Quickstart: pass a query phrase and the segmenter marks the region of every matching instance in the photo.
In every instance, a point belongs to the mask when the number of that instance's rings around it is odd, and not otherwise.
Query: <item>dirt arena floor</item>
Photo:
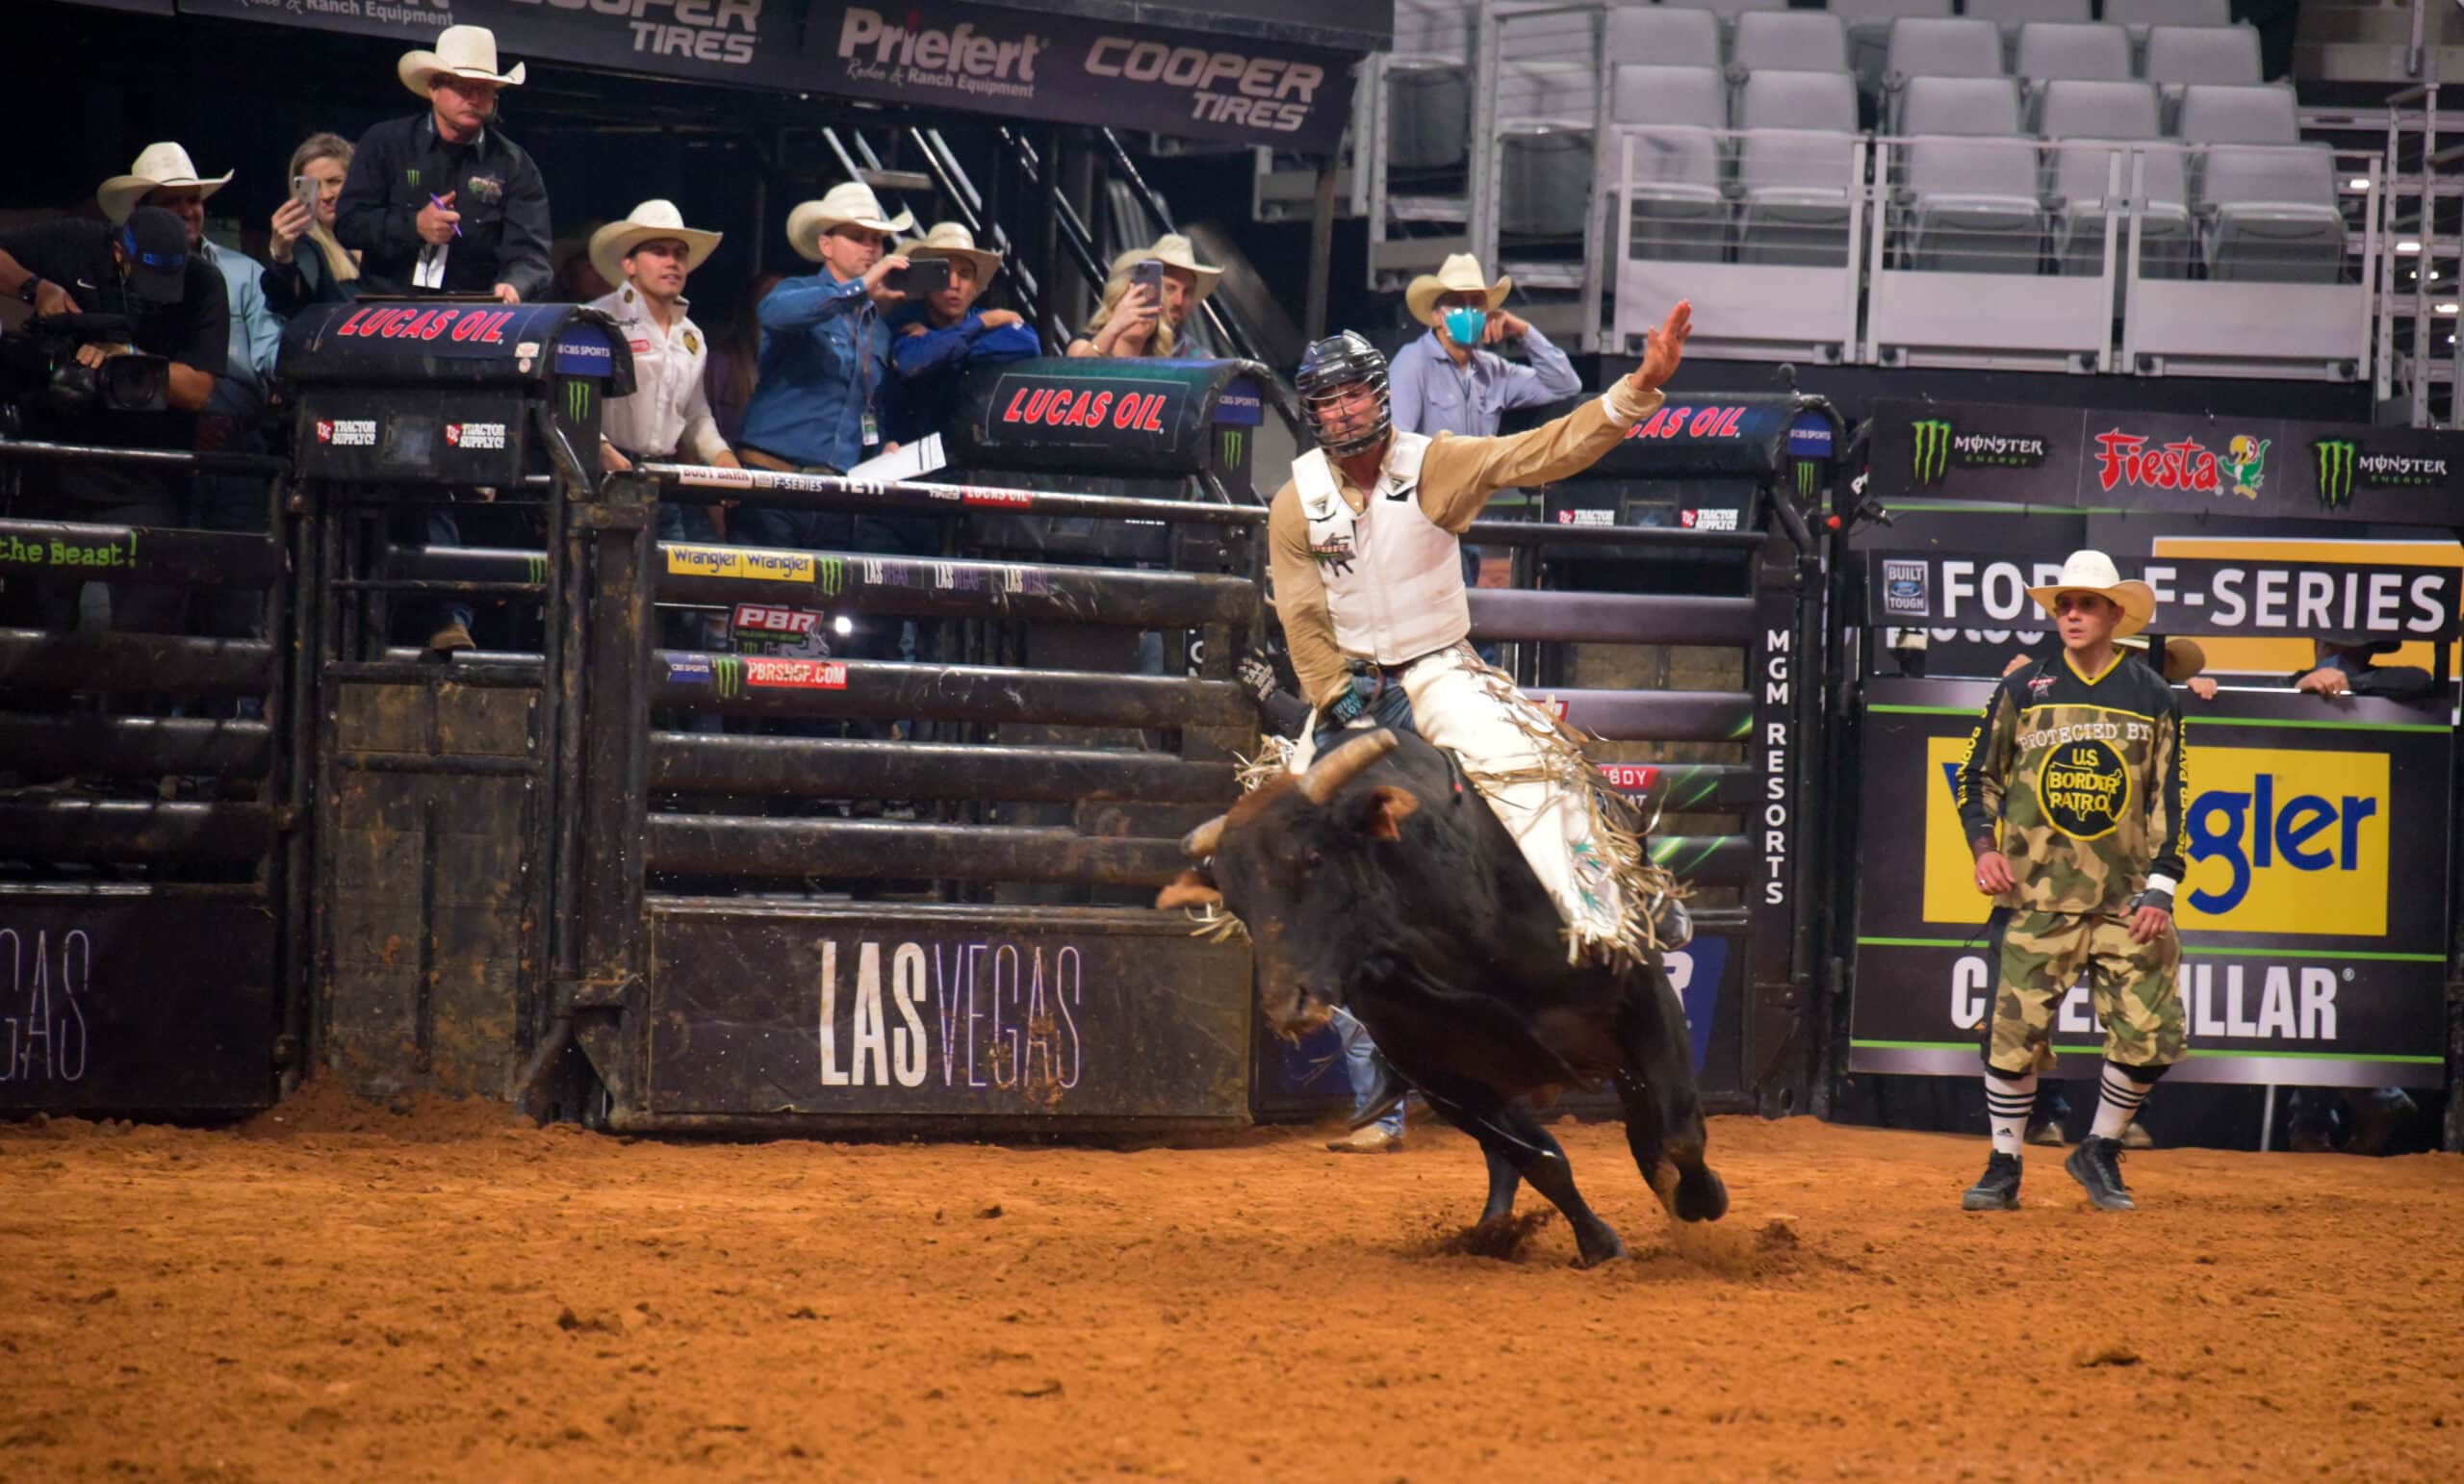
[[[2464,1475],[2464,1160],[2155,1152],[2131,1158],[2137,1215],[2092,1214],[2045,1151],[2032,1151],[2025,1211],[1995,1217],[1955,1209],[1983,1140],[1723,1118],[1712,1137],[1735,1207],[1718,1226],[1674,1231],[1636,1177],[1613,1127],[1560,1129],[1593,1201],[1624,1233],[1631,1260],[1581,1273],[1562,1222],[1540,1221],[1510,1258],[1464,1255],[1456,1240],[1481,1194],[1476,1152],[1457,1135],[1418,1129],[1400,1155],[1337,1158],[1298,1131],[1194,1151],[639,1141],[517,1125],[480,1108],[431,1104],[398,1115],[314,1093],[239,1132],[57,1123],[0,1132],[0,1478],[1194,1478],[2091,1477],[2208,1476],[2453,1479]]]

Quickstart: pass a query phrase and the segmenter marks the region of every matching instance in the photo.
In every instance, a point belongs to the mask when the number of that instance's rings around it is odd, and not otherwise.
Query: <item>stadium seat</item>
[[[2032,22],[2019,27],[2014,75],[2040,83],[2054,80],[2124,81],[2133,77],[2130,46],[2126,31],[2117,25]]]
[[[1597,58],[1601,43],[1593,13],[1538,6],[1501,5],[1500,57],[1502,62],[1572,62],[1589,64]],[[1520,20],[1509,20],[1518,11],[1546,11]]]
[[[2234,86],[2194,85],[2184,89],[2174,132],[2187,141],[2212,143],[2288,144],[2299,141],[2297,103],[2293,90],[2286,85]]]
[[[1911,78],[1903,96],[1903,128],[1910,137],[1900,147],[1895,197],[1903,213],[1898,234],[1901,268],[1973,272],[2035,273],[2043,228],[2035,144],[2018,137],[2019,108],[2016,83],[2007,78]]]
[[[2161,85],[2203,85],[2256,86],[2262,81],[2260,46],[2257,32],[2249,26],[2189,27],[2161,25],[2148,30],[2143,74],[2149,82]]]
[[[2119,202],[2126,203],[2132,179],[2131,143],[2144,141],[2143,182],[2147,203],[2142,215],[2142,258],[2149,276],[2179,277],[2186,274],[2192,239],[2185,150],[2161,136],[2159,102],[2153,86],[2138,81],[2060,81],[2049,84],[2039,101],[2041,130],[2048,141],[2055,259],[2061,272],[2091,275],[2101,270],[2106,206],[2114,155],[2122,153]]]
[[[2272,146],[2222,144],[2209,148],[2201,169],[2199,191],[2204,214],[2211,214],[2206,235],[2206,254],[2210,280],[2321,283],[2340,281],[2348,231],[2337,201],[2335,161],[2327,144],[2312,143]]]
[[[1731,55],[1732,65],[1746,72],[1768,68],[1795,71],[1846,71],[1849,63],[1845,24],[1835,15],[1822,11],[1753,12],[1737,17]]]
[[[1969,17],[1992,21],[2006,28],[2015,28],[2031,23],[2086,23],[2092,19],[2090,0],[1967,0],[1963,13]]]
[[[1473,13],[1460,0],[1395,0],[1394,41],[1389,49],[1396,59],[1438,59],[1461,62],[1470,57],[1469,37]]]
[[[1955,13],[1952,0],[1835,0],[1827,9],[1846,24],[1849,38],[1851,70],[1859,76],[1861,88],[1869,94],[1880,95],[1891,23],[1903,17],[1949,18]]]
[[[1725,20],[1732,21],[1748,13],[1784,11],[1789,9],[1788,0],[1663,0],[1663,4],[1671,8],[1707,11]]]
[[[1578,238],[1583,234],[1592,191],[1595,154],[1591,131],[1545,125],[1509,126],[1502,131],[1499,184],[1499,224],[1503,233],[1521,237],[1560,239]]]
[[[1593,63],[1562,61],[1508,61],[1498,68],[1497,119],[1502,125],[1538,123],[1586,129],[1592,126],[1599,75]]]
[[[1607,56],[1618,64],[1633,63],[1663,66],[1720,66],[1722,58],[1719,17],[1707,11],[1654,5],[1630,5],[1611,10],[1606,16]]]
[[[1785,129],[1854,133],[1857,120],[1857,99],[1853,78],[1843,72],[1800,71],[1764,68],[1748,75],[1735,99],[1734,122],[1737,128],[1757,130]]]
[[[2231,24],[2230,0],[2105,0],[2103,18],[2108,22],[2135,27],[2165,26],[2226,26]]]
[[[1716,67],[1624,64],[1614,70],[1611,117],[1621,126],[1609,169],[1620,169],[1628,138],[1633,140],[1626,207],[1632,222],[1632,255],[1674,261],[1720,261],[1725,257],[1730,207],[1722,189],[1724,151],[1720,133],[1726,126],[1726,78]]]
[[[1856,136],[1845,130],[1752,128],[1740,135],[1737,171],[1741,201],[1737,217],[1737,259],[1744,264],[1847,267]],[[1853,118],[1854,98],[1844,75],[1837,75]]]
[[[1889,100],[1885,113],[1886,130],[1900,133],[1899,105],[1908,80],[1916,77],[1996,77],[2005,74],[2000,33],[1990,21],[1960,18],[1906,17],[1891,23],[1886,56],[1885,89]]]
[[[1460,63],[1399,63],[1390,64],[1385,74],[1389,137],[1387,154],[1390,169],[1445,169],[1464,163],[1470,127],[1470,80],[1468,68]]]

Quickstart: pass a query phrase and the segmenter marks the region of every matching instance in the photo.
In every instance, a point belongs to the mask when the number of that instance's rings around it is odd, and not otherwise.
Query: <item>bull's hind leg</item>
[[[1484,1142],[1482,1148],[1489,1181],[1487,1197],[1479,1221],[1483,1227],[1510,1218],[1521,1178],[1513,1163],[1494,1143]]]
[[[1619,1032],[1628,1063],[1614,1079],[1625,1115],[1629,1142],[1641,1174],[1673,1216],[1686,1221],[1717,1220],[1729,1208],[1725,1185],[1706,1162],[1707,1132],[1681,1004],[1661,972],[1648,967],[1630,976],[1629,997],[1619,1015]]]

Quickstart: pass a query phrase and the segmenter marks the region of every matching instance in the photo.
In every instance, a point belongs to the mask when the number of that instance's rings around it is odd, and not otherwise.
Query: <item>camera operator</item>
[[[189,250],[189,232],[176,215],[158,207],[140,207],[119,226],[80,218],[50,221],[0,234],[0,293],[31,305],[38,318],[89,314],[125,317],[132,327],[127,341],[78,344],[74,363],[98,373],[114,356],[140,354],[168,358],[161,409],[113,409],[97,395],[25,397],[23,431],[30,438],[125,448],[190,449],[195,448],[196,422],[227,363],[229,315],[223,282],[214,266]],[[20,518],[145,525],[178,525],[186,475],[142,466],[41,461],[19,465],[21,480],[13,513]],[[180,631],[183,592],[174,585],[113,583],[113,627],[158,632]],[[66,585],[43,588],[41,614],[45,627],[74,627],[77,589]]]

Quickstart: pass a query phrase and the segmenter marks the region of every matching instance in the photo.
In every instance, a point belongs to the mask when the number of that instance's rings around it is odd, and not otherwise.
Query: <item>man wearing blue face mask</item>
[[[1418,277],[1406,288],[1406,304],[1414,318],[1431,329],[1397,351],[1389,372],[1395,429],[1399,432],[1484,437],[1497,435],[1502,412],[1511,408],[1542,405],[1578,396],[1582,386],[1566,354],[1522,319],[1502,308],[1512,283],[1507,277],[1489,282],[1473,255],[1449,256],[1437,273]],[[1515,364],[1497,352],[1520,346],[1529,365]]]

